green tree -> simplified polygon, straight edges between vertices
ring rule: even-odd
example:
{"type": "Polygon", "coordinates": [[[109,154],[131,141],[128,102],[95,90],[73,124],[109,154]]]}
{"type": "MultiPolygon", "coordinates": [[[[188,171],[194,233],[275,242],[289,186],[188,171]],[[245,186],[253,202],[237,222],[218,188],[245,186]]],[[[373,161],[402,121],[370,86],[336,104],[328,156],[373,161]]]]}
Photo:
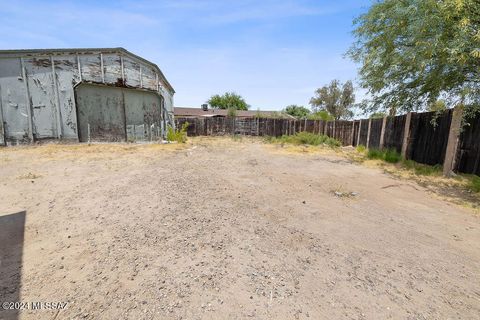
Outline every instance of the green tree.
{"type": "Polygon", "coordinates": [[[310,110],[307,108],[303,106],[294,105],[290,105],[285,108],[284,112],[297,118],[306,118],[310,114],[310,110]]]}
{"type": "Polygon", "coordinates": [[[390,109],[401,111],[421,110],[426,109],[440,97],[445,97],[453,105],[459,103],[472,107],[480,103],[480,0],[382,0],[374,3],[367,12],[356,19],[354,34],[356,41],[347,53],[354,61],[361,64],[360,72],[360,84],[367,89],[372,98],[369,104],[364,105],[365,112],[390,109]]]}
{"type": "Polygon", "coordinates": [[[311,98],[310,102],[313,112],[317,112],[325,109],[329,114],[333,116],[335,120],[344,119],[349,119],[354,116],[352,109],[355,102],[355,97],[353,85],[351,81],[347,81],[344,85],[338,80],[333,80],[330,84],[316,90],[315,92],[315,96],[311,98]]]}
{"type": "Polygon", "coordinates": [[[386,115],[386,113],[384,112],[375,112],[371,114],[370,117],[372,119],[384,118],[386,115]]]}
{"type": "Polygon", "coordinates": [[[227,92],[222,95],[217,94],[210,97],[210,98],[207,102],[211,107],[219,109],[227,109],[244,110],[248,110],[250,106],[246,102],[243,97],[233,92],[227,92]]]}
{"type": "Polygon", "coordinates": [[[319,111],[318,111],[309,115],[308,118],[308,119],[313,120],[319,120],[330,121],[335,120],[334,117],[325,110],[321,110],[319,111]]]}
{"type": "Polygon", "coordinates": [[[428,111],[441,112],[446,110],[447,108],[446,104],[444,100],[438,100],[433,103],[431,103],[428,107],[428,111]]]}

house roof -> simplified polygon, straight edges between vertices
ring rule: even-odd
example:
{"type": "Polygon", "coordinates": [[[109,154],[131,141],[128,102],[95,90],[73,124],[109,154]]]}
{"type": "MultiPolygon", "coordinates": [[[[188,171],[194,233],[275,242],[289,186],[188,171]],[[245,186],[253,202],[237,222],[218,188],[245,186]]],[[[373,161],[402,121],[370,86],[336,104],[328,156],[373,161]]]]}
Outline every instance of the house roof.
{"type": "Polygon", "coordinates": [[[163,73],[160,69],[156,64],[137,55],[132,53],[124,48],[120,47],[114,48],[64,48],[42,49],[22,49],[0,50],[0,56],[7,57],[30,56],[64,54],[81,54],[104,53],[114,53],[123,54],[129,56],[153,67],[159,74],[162,80],[174,94],[175,92],[172,86],[168,81],[163,73]]]}
{"type": "MultiPolygon", "coordinates": [[[[228,110],[224,109],[213,109],[209,108],[206,112],[200,107],[196,108],[186,107],[174,107],[174,115],[178,117],[201,117],[224,116],[228,116],[228,110]]],[[[271,117],[280,115],[287,118],[296,119],[292,116],[283,112],[274,111],[270,111],[236,110],[236,117],[255,117],[259,115],[267,117],[271,117]]]]}

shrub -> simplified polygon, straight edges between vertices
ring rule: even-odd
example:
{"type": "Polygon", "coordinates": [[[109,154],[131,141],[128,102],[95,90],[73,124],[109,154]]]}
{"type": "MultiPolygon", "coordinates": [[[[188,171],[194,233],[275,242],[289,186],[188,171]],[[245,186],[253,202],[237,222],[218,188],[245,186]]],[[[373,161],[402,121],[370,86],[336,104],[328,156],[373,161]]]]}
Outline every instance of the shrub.
{"type": "Polygon", "coordinates": [[[389,149],[385,151],[384,158],[385,161],[391,163],[398,163],[401,159],[401,155],[394,149],[389,149]]]}
{"type": "Polygon", "coordinates": [[[401,157],[401,155],[394,149],[381,150],[377,149],[369,149],[367,155],[368,159],[374,159],[383,160],[390,163],[396,163],[400,161],[401,157]]]}
{"type": "Polygon", "coordinates": [[[366,151],[366,147],[363,145],[359,145],[356,147],[356,151],[360,153],[364,153],[366,151]]]}
{"type": "Polygon", "coordinates": [[[412,160],[403,160],[403,165],[405,168],[413,170],[417,175],[423,175],[427,176],[436,175],[440,175],[442,172],[442,166],[437,164],[437,165],[432,166],[418,163],[412,160]]]}
{"type": "Polygon", "coordinates": [[[306,132],[300,132],[293,135],[284,135],[278,138],[272,137],[268,137],[265,139],[267,142],[282,143],[286,143],[298,145],[311,145],[315,146],[322,145],[326,145],[332,147],[337,147],[341,146],[340,141],[329,137],[325,135],[320,135],[312,133],[306,132]]]}
{"type": "Polygon", "coordinates": [[[469,189],[476,193],[480,192],[480,177],[476,176],[473,176],[471,180],[469,185],[469,189]]]}
{"type": "Polygon", "coordinates": [[[169,126],[167,129],[167,141],[181,143],[185,143],[187,140],[187,129],[190,123],[186,122],[182,125],[182,126],[180,130],[176,129],[176,131],[173,127],[169,126]]]}
{"type": "Polygon", "coordinates": [[[369,149],[367,155],[368,159],[375,159],[384,160],[384,152],[378,149],[369,149]]]}

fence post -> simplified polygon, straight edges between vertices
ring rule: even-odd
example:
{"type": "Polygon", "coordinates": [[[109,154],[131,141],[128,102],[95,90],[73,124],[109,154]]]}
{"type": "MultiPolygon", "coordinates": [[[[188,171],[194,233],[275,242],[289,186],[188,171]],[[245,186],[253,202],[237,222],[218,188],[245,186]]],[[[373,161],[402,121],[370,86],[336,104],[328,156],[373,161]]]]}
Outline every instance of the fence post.
{"type": "Polygon", "coordinates": [[[360,118],[359,122],[359,126],[357,138],[357,146],[360,145],[360,137],[362,126],[362,121],[360,118]]]}
{"type": "Polygon", "coordinates": [[[380,139],[380,143],[379,148],[382,149],[384,148],[384,142],[386,126],[387,121],[387,117],[386,116],[384,117],[383,118],[381,132],[380,139]]]}
{"type": "Polygon", "coordinates": [[[336,122],[337,121],[333,120],[333,137],[335,140],[336,136],[335,137],[336,130],[336,122]]]}
{"type": "Polygon", "coordinates": [[[411,117],[412,113],[410,112],[408,112],[406,116],[404,131],[403,140],[402,146],[401,155],[404,159],[406,159],[406,155],[409,142],[410,130],[411,117]]]}
{"type": "Polygon", "coordinates": [[[447,145],[443,167],[443,175],[449,177],[451,176],[456,164],[458,147],[459,143],[461,127],[462,123],[463,111],[463,106],[459,106],[455,107],[451,119],[450,128],[449,132],[447,145]]]}
{"type": "Polygon", "coordinates": [[[88,122],[87,126],[88,134],[88,144],[92,143],[91,142],[91,132],[90,125],[88,122]]]}
{"type": "Polygon", "coordinates": [[[355,122],[353,119],[352,123],[352,127],[351,140],[351,146],[354,146],[354,142],[355,128],[355,122]]]}
{"type": "Polygon", "coordinates": [[[367,136],[366,147],[368,150],[369,146],[370,137],[371,129],[371,124],[372,120],[373,119],[369,118],[368,127],[367,136]]]}

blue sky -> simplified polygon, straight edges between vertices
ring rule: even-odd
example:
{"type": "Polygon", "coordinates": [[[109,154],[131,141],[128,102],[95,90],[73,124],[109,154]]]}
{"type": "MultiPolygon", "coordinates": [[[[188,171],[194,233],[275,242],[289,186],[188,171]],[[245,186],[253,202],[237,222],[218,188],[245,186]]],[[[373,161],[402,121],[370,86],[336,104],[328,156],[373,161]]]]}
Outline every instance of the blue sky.
{"type": "MultiPolygon", "coordinates": [[[[0,2],[0,49],[37,48],[103,47],[122,47],[158,64],[176,91],[175,106],[199,106],[213,94],[234,91],[242,95],[254,109],[279,110],[290,104],[307,105],[315,89],[335,78],[345,81],[357,79],[357,66],[343,56],[352,41],[351,31],[353,18],[366,11],[371,1],[367,0],[318,1],[268,0],[241,0],[231,1],[195,0],[135,1],[1,1],[0,2]]],[[[359,91],[357,95],[359,99],[364,95],[359,91]]]]}

